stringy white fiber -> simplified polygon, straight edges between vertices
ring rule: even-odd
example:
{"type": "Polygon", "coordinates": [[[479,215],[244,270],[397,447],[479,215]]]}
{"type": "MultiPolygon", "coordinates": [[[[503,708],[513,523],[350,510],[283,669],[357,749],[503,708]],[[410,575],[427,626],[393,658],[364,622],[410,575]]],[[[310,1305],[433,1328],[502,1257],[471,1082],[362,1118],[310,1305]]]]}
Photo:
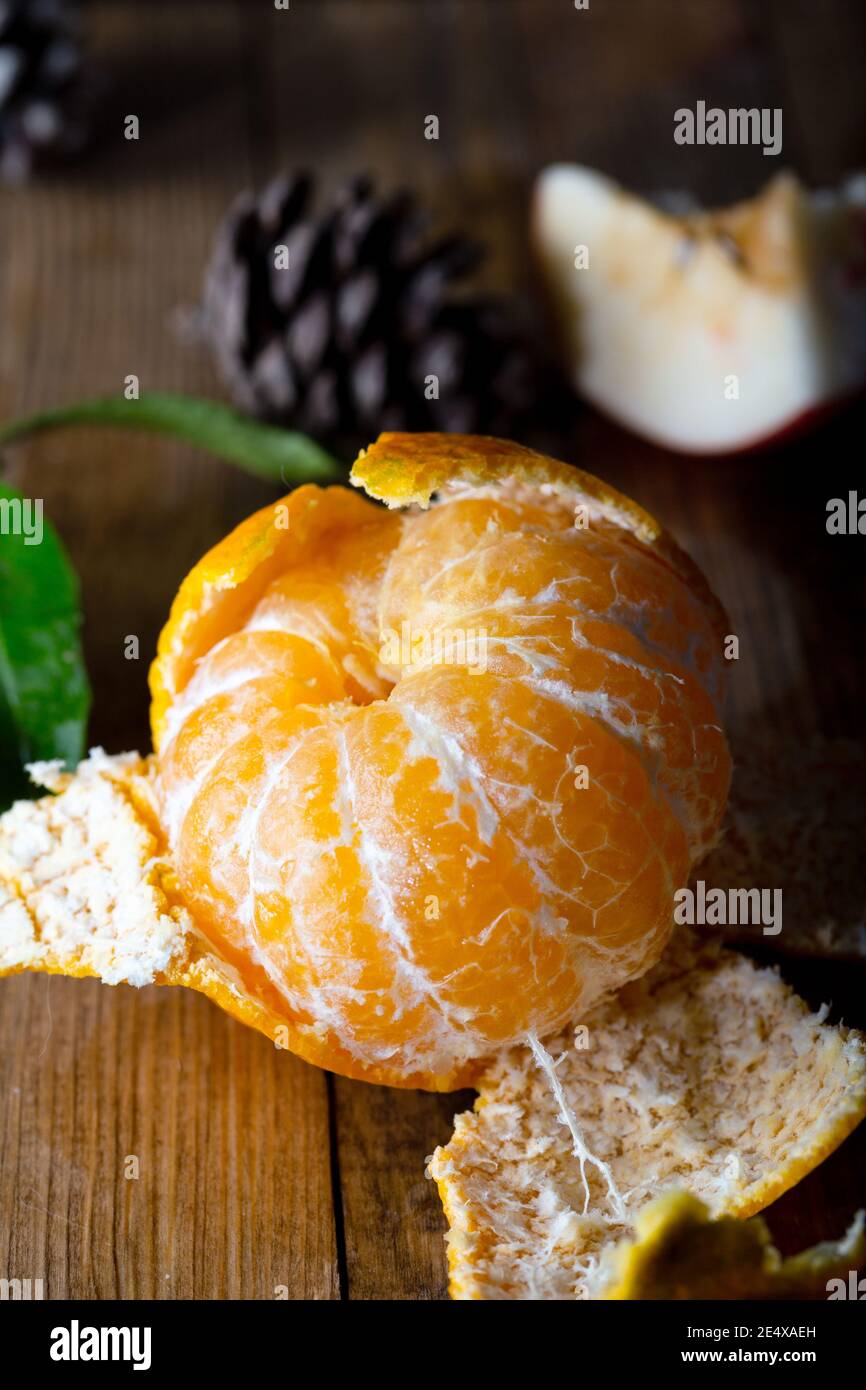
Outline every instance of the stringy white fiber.
{"type": "Polygon", "coordinates": [[[629,1219],[625,1203],[617,1189],[609,1166],[590,1151],[582,1136],[574,1113],[566,1099],[564,1090],[556,1072],[556,1064],[551,1055],[540,1042],[533,1031],[527,1035],[528,1044],[539,1067],[547,1078],[563,1122],[568,1128],[572,1138],[574,1156],[578,1159],[584,1192],[583,1215],[588,1213],[591,1196],[585,1168],[589,1162],[596,1168],[606,1183],[608,1196],[613,1212],[618,1221],[628,1225],[629,1219]]]}

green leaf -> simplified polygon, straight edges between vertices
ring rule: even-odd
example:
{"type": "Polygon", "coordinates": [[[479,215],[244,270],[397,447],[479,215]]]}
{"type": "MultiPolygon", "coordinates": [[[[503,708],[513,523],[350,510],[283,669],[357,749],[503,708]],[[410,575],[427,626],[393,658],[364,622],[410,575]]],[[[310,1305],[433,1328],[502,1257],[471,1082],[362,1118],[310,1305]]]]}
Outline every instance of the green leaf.
{"type": "Polygon", "coordinates": [[[288,486],[303,482],[344,481],[347,469],[308,436],[249,419],[221,403],[172,393],[154,392],[142,394],[138,400],[113,397],[84,402],[8,423],[0,429],[0,446],[41,430],[73,425],[108,425],[167,434],[230,461],[255,476],[288,486]]]}
{"type": "Polygon", "coordinates": [[[17,797],[34,794],[23,768],[26,762],[59,758],[72,768],[84,754],[90,694],[79,638],[80,621],[78,580],[54,529],[41,517],[41,501],[25,502],[20,494],[0,482],[0,808],[17,797]]]}

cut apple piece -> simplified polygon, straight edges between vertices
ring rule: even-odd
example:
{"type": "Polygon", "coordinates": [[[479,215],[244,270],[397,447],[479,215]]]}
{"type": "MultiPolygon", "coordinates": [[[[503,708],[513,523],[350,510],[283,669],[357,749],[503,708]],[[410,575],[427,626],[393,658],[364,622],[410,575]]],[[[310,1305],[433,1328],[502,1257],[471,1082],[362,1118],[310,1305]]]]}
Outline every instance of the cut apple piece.
{"type": "Polygon", "coordinates": [[[721,211],[699,211],[676,217],[627,192],[591,169],[565,165],[548,168],[538,179],[534,199],[532,236],[556,321],[567,367],[578,390],[614,419],[656,443],[691,454],[723,454],[758,447],[866,386],[866,175],[851,180],[837,193],[809,194],[791,174],[777,175],[756,198],[721,211]]]}

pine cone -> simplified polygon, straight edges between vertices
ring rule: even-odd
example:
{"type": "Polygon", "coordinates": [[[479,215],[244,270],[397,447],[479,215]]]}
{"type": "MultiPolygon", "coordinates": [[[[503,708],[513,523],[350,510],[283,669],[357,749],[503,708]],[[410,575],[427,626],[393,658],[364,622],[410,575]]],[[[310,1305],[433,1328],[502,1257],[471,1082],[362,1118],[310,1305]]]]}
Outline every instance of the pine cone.
{"type": "Polygon", "coordinates": [[[64,156],[76,152],[84,144],[86,128],[81,55],[77,39],[77,7],[66,0],[0,0],[0,176],[7,182],[21,182],[29,176],[36,161],[44,156],[64,156]]]}
{"type": "Polygon", "coordinates": [[[539,401],[541,374],[526,338],[504,301],[456,298],[448,293],[482,258],[481,248],[459,235],[426,242],[424,221],[411,197],[403,193],[382,200],[367,179],[352,180],[323,212],[311,211],[312,179],[301,175],[273,182],[260,197],[242,196],[219,231],[206,279],[203,312],[204,333],[236,401],[243,409],[325,439],[368,440],[382,429],[436,430],[514,435],[539,401]]]}

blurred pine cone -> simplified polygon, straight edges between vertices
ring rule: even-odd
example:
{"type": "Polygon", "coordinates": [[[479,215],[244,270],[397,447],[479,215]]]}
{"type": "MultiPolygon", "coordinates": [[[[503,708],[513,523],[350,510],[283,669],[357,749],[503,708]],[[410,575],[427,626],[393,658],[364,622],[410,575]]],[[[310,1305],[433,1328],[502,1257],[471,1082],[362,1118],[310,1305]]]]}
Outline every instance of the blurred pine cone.
{"type": "Polygon", "coordinates": [[[81,53],[78,41],[78,6],[68,0],[0,0],[0,175],[6,182],[21,182],[29,176],[36,162],[45,156],[64,157],[79,150],[86,139],[86,96],[81,53]]]}
{"type": "Polygon", "coordinates": [[[203,312],[204,332],[236,401],[244,409],[322,438],[367,441],[384,428],[520,435],[522,422],[538,408],[542,377],[534,355],[504,300],[456,298],[448,292],[483,258],[480,247],[458,235],[429,242],[415,202],[405,192],[381,199],[367,178],[352,180],[323,211],[312,210],[313,180],[303,175],[274,181],[260,197],[242,196],[220,229],[206,278],[203,312]]]}

